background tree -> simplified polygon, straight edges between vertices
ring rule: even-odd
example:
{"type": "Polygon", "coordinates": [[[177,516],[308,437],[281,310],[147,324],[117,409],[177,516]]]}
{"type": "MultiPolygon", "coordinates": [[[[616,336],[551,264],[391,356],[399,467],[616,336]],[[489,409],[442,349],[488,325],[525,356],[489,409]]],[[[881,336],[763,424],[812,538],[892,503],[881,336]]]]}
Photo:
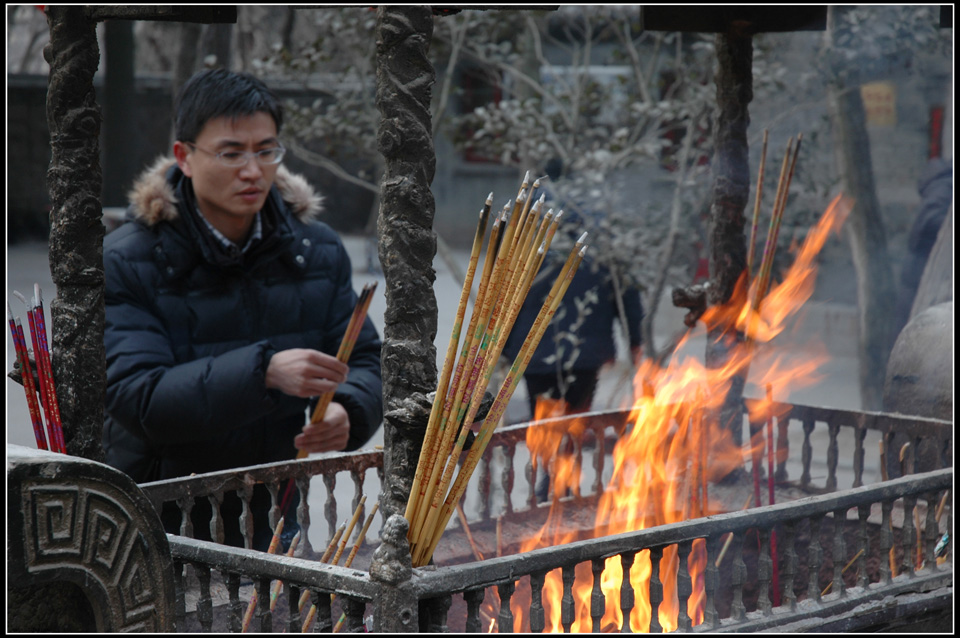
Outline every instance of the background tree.
{"type": "Polygon", "coordinates": [[[837,167],[844,192],[856,201],[845,228],[857,277],[859,322],[860,398],[865,409],[878,410],[882,408],[882,398],[887,359],[894,342],[896,289],[887,244],[887,234],[876,192],[865,112],[859,87],[865,82],[887,77],[898,67],[913,67],[921,61],[921,52],[937,48],[942,42],[931,7],[849,7],[831,6],[828,10],[828,25],[822,52],[822,67],[827,81],[830,122],[836,144],[837,167]]]}

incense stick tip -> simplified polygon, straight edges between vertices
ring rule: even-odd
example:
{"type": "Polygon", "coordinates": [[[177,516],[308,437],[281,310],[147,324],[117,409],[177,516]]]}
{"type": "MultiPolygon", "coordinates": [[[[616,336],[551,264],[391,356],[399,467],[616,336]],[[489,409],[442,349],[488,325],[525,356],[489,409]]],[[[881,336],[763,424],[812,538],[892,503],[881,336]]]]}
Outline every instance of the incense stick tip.
{"type": "Polygon", "coordinates": [[[585,231],[580,237],[577,241],[577,244],[583,244],[585,241],[588,235],[588,231],[585,231]]]}
{"type": "Polygon", "coordinates": [[[18,291],[14,290],[13,289],[12,294],[16,297],[25,305],[27,305],[27,301],[25,297],[18,291]]]}

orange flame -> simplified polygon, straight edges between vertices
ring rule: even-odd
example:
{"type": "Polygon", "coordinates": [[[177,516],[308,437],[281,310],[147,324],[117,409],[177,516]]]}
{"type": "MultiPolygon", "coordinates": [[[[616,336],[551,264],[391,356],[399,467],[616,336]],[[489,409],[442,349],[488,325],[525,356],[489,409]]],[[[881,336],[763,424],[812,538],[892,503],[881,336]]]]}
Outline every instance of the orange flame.
{"type": "MultiPolygon", "coordinates": [[[[727,362],[720,368],[708,368],[693,357],[674,356],[664,368],[644,360],[637,371],[630,415],[613,451],[613,477],[599,501],[592,535],[596,536],[622,533],[686,520],[719,512],[719,505],[709,500],[707,486],[743,464],[744,455],[755,451],[735,445],[731,432],[720,426],[716,417],[734,378],[752,368],[752,381],[772,388],[774,396],[786,397],[790,389],[816,378],[816,370],[826,357],[812,347],[804,358],[768,352],[770,341],[785,330],[785,323],[812,295],[816,274],[816,258],[830,234],[838,231],[852,207],[851,200],[838,195],[808,235],[782,282],[772,288],[759,304],[753,299],[758,292],[742,276],[730,303],[709,309],[703,316],[704,325],[731,333],[734,329],[746,336],[744,342],[734,344],[727,362]]],[[[564,517],[565,494],[579,495],[580,469],[562,443],[567,433],[577,435],[584,427],[575,420],[567,431],[554,424],[528,428],[527,443],[535,463],[549,471],[554,495],[544,527],[522,543],[520,551],[567,543],[583,537],[564,517]]],[[[633,632],[651,631],[650,583],[652,570],[649,549],[638,552],[629,573],[636,600],[628,625],[633,632]]],[[[665,632],[677,629],[679,609],[677,582],[679,559],[676,545],[664,549],[659,569],[662,597],[657,617],[665,632]]],[[[599,629],[618,632],[624,623],[619,605],[623,571],[619,555],[606,560],[600,586],[606,605],[599,629]]],[[[577,565],[572,590],[575,613],[570,632],[594,631],[591,610],[593,579],[589,562],[577,565]]],[[[693,589],[686,610],[694,625],[702,623],[705,603],[704,578],[706,559],[705,543],[701,539],[693,543],[687,567],[693,589]]],[[[561,617],[564,586],[560,569],[547,574],[541,593],[546,629],[551,632],[565,632],[561,617]]],[[[529,631],[530,588],[522,585],[510,600],[517,631],[529,631]]],[[[536,420],[564,413],[564,404],[544,400],[537,403],[536,420]]],[[[766,401],[758,401],[751,419],[768,419],[772,406],[766,401]]],[[[568,503],[576,508],[576,498],[568,503]]]]}

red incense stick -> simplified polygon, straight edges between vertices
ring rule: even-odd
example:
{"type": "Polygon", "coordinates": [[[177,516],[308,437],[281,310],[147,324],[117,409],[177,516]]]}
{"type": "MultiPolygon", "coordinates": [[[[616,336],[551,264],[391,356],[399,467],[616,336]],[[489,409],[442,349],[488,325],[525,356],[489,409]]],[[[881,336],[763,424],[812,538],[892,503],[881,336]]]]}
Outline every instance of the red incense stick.
{"type": "MultiPolygon", "coordinates": [[[[772,399],[772,386],[768,384],[766,390],[768,411],[767,418],[768,474],[768,491],[769,505],[775,505],[774,482],[774,453],[773,430],[772,399]]],[[[776,528],[771,529],[770,548],[773,567],[772,579],[773,593],[773,606],[780,606],[780,594],[776,528]]]]}
{"type": "MultiPolygon", "coordinates": [[[[42,358],[44,377],[43,381],[47,388],[49,407],[52,417],[52,429],[56,440],[56,450],[62,453],[66,453],[59,407],[53,375],[50,352],[46,334],[45,319],[41,290],[38,284],[34,284],[35,293],[34,302],[34,319],[36,324],[40,346],[40,350],[37,356],[38,360],[42,358]]],[[[51,424],[48,422],[48,430],[51,429],[51,424]]]]}
{"type": "Polygon", "coordinates": [[[36,388],[33,381],[33,375],[26,346],[23,330],[19,318],[14,318],[8,303],[8,319],[23,380],[24,388],[38,449],[47,450],[49,449],[44,432],[44,427],[39,405],[36,394],[36,388]]]}

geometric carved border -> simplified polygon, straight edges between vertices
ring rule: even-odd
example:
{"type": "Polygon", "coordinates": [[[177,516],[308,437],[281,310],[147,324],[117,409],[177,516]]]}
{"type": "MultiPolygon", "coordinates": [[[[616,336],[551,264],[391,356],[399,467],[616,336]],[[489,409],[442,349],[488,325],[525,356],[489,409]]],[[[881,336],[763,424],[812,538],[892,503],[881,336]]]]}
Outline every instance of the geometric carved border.
{"type": "Polygon", "coordinates": [[[38,464],[8,468],[8,497],[19,491],[18,504],[8,503],[8,512],[19,505],[16,515],[8,517],[8,546],[13,553],[18,544],[24,551],[17,561],[8,561],[8,577],[16,578],[22,585],[65,580],[80,586],[92,603],[99,630],[109,632],[124,631],[158,632],[172,630],[174,605],[173,569],[166,538],[155,510],[133,481],[113,468],[74,457],[56,458],[57,469],[51,472],[49,459],[44,455],[38,464]],[[11,529],[11,520],[20,519],[22,530],[11,529]],[[10,573],[14,563],[23,570],[23,574],[10,573]]]}

